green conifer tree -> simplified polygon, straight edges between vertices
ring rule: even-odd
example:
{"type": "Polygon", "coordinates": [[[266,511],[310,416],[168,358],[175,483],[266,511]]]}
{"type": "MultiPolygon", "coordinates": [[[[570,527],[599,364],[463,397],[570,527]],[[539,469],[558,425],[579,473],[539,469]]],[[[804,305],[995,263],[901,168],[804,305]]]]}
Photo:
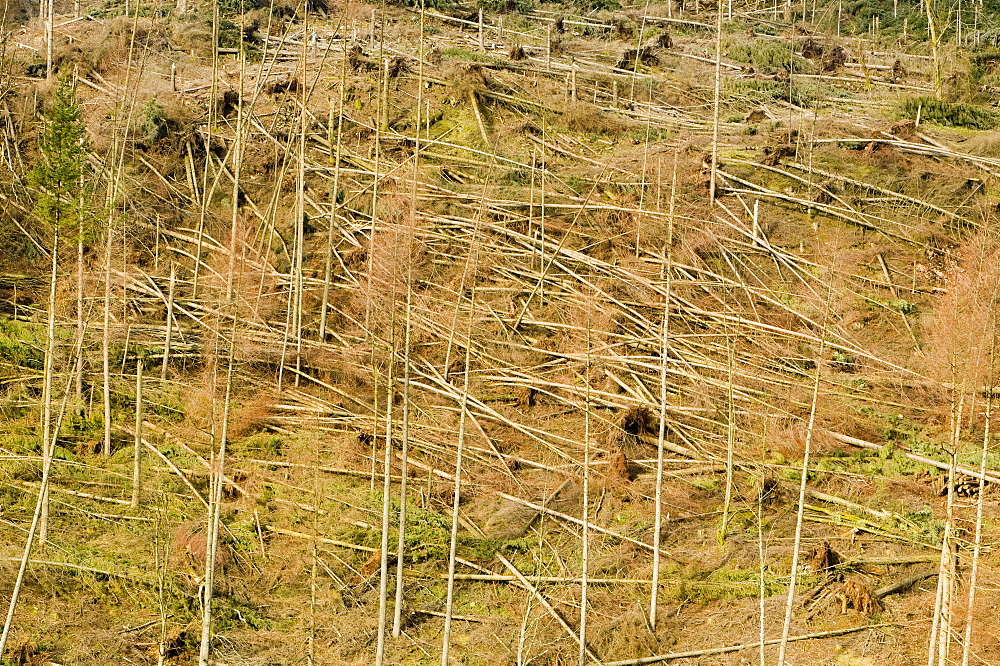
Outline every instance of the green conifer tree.
{"type": "Polygon", "coordinates": [[[86,212],[90,189],[85,179],[88,169],[86,157],[90,149],[82,116],[82,110],[75,96],[75,89],[69,78],[63,78],[56,90],[54,102],[48,112],[38,142],[40,154],[28,175],[28,183],[36,191],[37,201],[34,211],[40,221],[51,226],[51,230],[56,236],[70,234],[80,236],[85,232],[86,212]]]}

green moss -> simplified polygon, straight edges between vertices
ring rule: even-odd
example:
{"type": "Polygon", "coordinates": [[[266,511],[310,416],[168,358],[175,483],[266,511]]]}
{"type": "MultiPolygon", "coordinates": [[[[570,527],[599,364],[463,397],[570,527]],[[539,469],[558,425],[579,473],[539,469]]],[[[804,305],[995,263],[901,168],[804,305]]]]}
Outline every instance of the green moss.
{"type": "Polygon", "coordinates": [[[462,48],[449,46],[441,49],[441,56],[443,60],[450,60],[467,62],[469,61],[480,62],[500,66],[505,64],[503,61],[496,57],[462,48]]]}
{"type": "MultiPolygon", "coordinates": [[[[760,593],[760,570],[720,569],[709,572],[700,572],[678,581],[674,585],[668,592],[668,596],[678,602],[706,602],[722,599],[736,599],[757,597],[760,593]]],[[[777,577],[765,572],[764,583],[764,595],[770,596],[784,589],[777,577]]]]}
{"type": "MultiPolygon", "coordinates": [[[[404,544],[406,561],[413,563],[448,560],[450,547],[451,521],[449,517],[408,504],[404,544]]],[[[525,552],[530,547],[526,539],[500,540],[479,538],[459,533],[457,540],[458,556],[468,559],[483,560],[493,559],[498,552],[511,553],[525,552]]],[[[355,527],[348,530],[347,538],[359,544],[374,548],[380,547],[381,535],[378,531],[355,527]]],[[[398,528],[398,502],[394,500],[391,509],[393,532],[398,528]]],[[[395,544],[397,536],[391,536],[390,541],[395,544]]]]}
{"type": "Polygon", "coordinates": [[[241,454],[256,457],[273,458],[280,455],[283,447],[283,439],[279,436],[262,432],[253,434],[239,441],[232,444],[231,449],[232,453],[237,455],[241,454]]]}

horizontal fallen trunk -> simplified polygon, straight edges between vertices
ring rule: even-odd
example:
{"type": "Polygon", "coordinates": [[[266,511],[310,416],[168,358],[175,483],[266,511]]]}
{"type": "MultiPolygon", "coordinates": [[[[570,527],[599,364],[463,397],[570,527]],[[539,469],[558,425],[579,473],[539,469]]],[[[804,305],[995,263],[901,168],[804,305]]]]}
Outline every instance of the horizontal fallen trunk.
{"type": "MultiPolygon", "coordinates": [[[[881,452],[886,446],[829,431],[829,435],[838,441],[862,448],[881,452]]],[[[1000,473],[988,469],[986,474],[981,474],[977,469],[961,466],[955,466],[955,472],[976,478],[980,478],[989,482],[1000,483],[1000,473]]],[[[948,470],[950,465],[928,457],[912,453],[900,447],[895,448],[909,459],[929,465],[942,470],[948,470]]]]}
{"type": "MultiPolygon", "coordinates": [[[[651,656],[618,661],[605,661],[603,666],[634,666],[657,663],[679,659],[729,653],[782,643],[782,638],[759,642],[729,646],[651,656]]],[[[893,622],[880,624],[864,625],[850,628],[789,637],[788,642],[834,637],[871,629],[894,626],[893,622]]]]}

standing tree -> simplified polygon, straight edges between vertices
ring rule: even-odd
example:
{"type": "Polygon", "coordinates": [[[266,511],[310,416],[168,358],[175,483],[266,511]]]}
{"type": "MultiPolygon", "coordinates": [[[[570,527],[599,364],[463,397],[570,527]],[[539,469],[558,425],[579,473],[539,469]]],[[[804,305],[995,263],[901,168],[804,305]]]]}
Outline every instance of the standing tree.
{"type": "MultiPolygon", "coordinates": [[[[80,107],[75,98],[75,91],[69,79],[63,79],[57,89],[38,141],[40,156],[28,173],[28,182],[37,193],[37,203],[33,212],[52,237],[47,337],[44,377],[42,426],[42,457],[45,465],[51,459],[53,438],[51,432],[52,379],[54,372],[56,285],[58,274],[59,243],[62,235],[67,234],[81,239],[86,215],[88,186],[85,182],[88,146],[80,107]]],[[[47,530],[47,489],[42,490],[39,540],[45,542],[47,530]]]]}
{"type": "Polygon", "coordinates": [[[51,226],[55,238],[61,231],[68,231],[77,236],[81,236],[86,218],[88,186],[85,182],[88,166],[86,159],[89,149],[81,108],[75,97],[75,88],[69,78],[63,78],[55,92],[55,98],[47,114],[44,126],[38,140],[40,156],[28,174],[29,184],[36,190],[38,198],[35,213],[42,222],[51,226]]]}

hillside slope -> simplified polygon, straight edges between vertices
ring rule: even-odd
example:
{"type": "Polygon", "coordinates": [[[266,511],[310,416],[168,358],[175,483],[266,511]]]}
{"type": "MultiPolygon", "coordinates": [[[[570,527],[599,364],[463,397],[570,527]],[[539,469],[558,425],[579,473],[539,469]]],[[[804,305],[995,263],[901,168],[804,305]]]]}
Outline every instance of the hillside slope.
{"type": "Polygon", "coordinates": [[[254,7],[226,1],[215,9],[106,5],[81,18],[57,4],[51,79],[46,80],[44,24],[8,12],[2,62],[0,381],[4,424],[0,444],[0,590],[17,601],[3,655],[11,663],[424,664],[554,664],[699,663],[887,664],[998,662],[992,483],[1000,481],[991,428],[997,283],[996,175],[1000,167],[990,8],[968,10],[973,29],[944,22],[934,50],[920,8],[828,5],[788,15],[754,5],[725,7],[717,40],[715,7],[519,5],[420,9],[362,4],[254,7]]]}

